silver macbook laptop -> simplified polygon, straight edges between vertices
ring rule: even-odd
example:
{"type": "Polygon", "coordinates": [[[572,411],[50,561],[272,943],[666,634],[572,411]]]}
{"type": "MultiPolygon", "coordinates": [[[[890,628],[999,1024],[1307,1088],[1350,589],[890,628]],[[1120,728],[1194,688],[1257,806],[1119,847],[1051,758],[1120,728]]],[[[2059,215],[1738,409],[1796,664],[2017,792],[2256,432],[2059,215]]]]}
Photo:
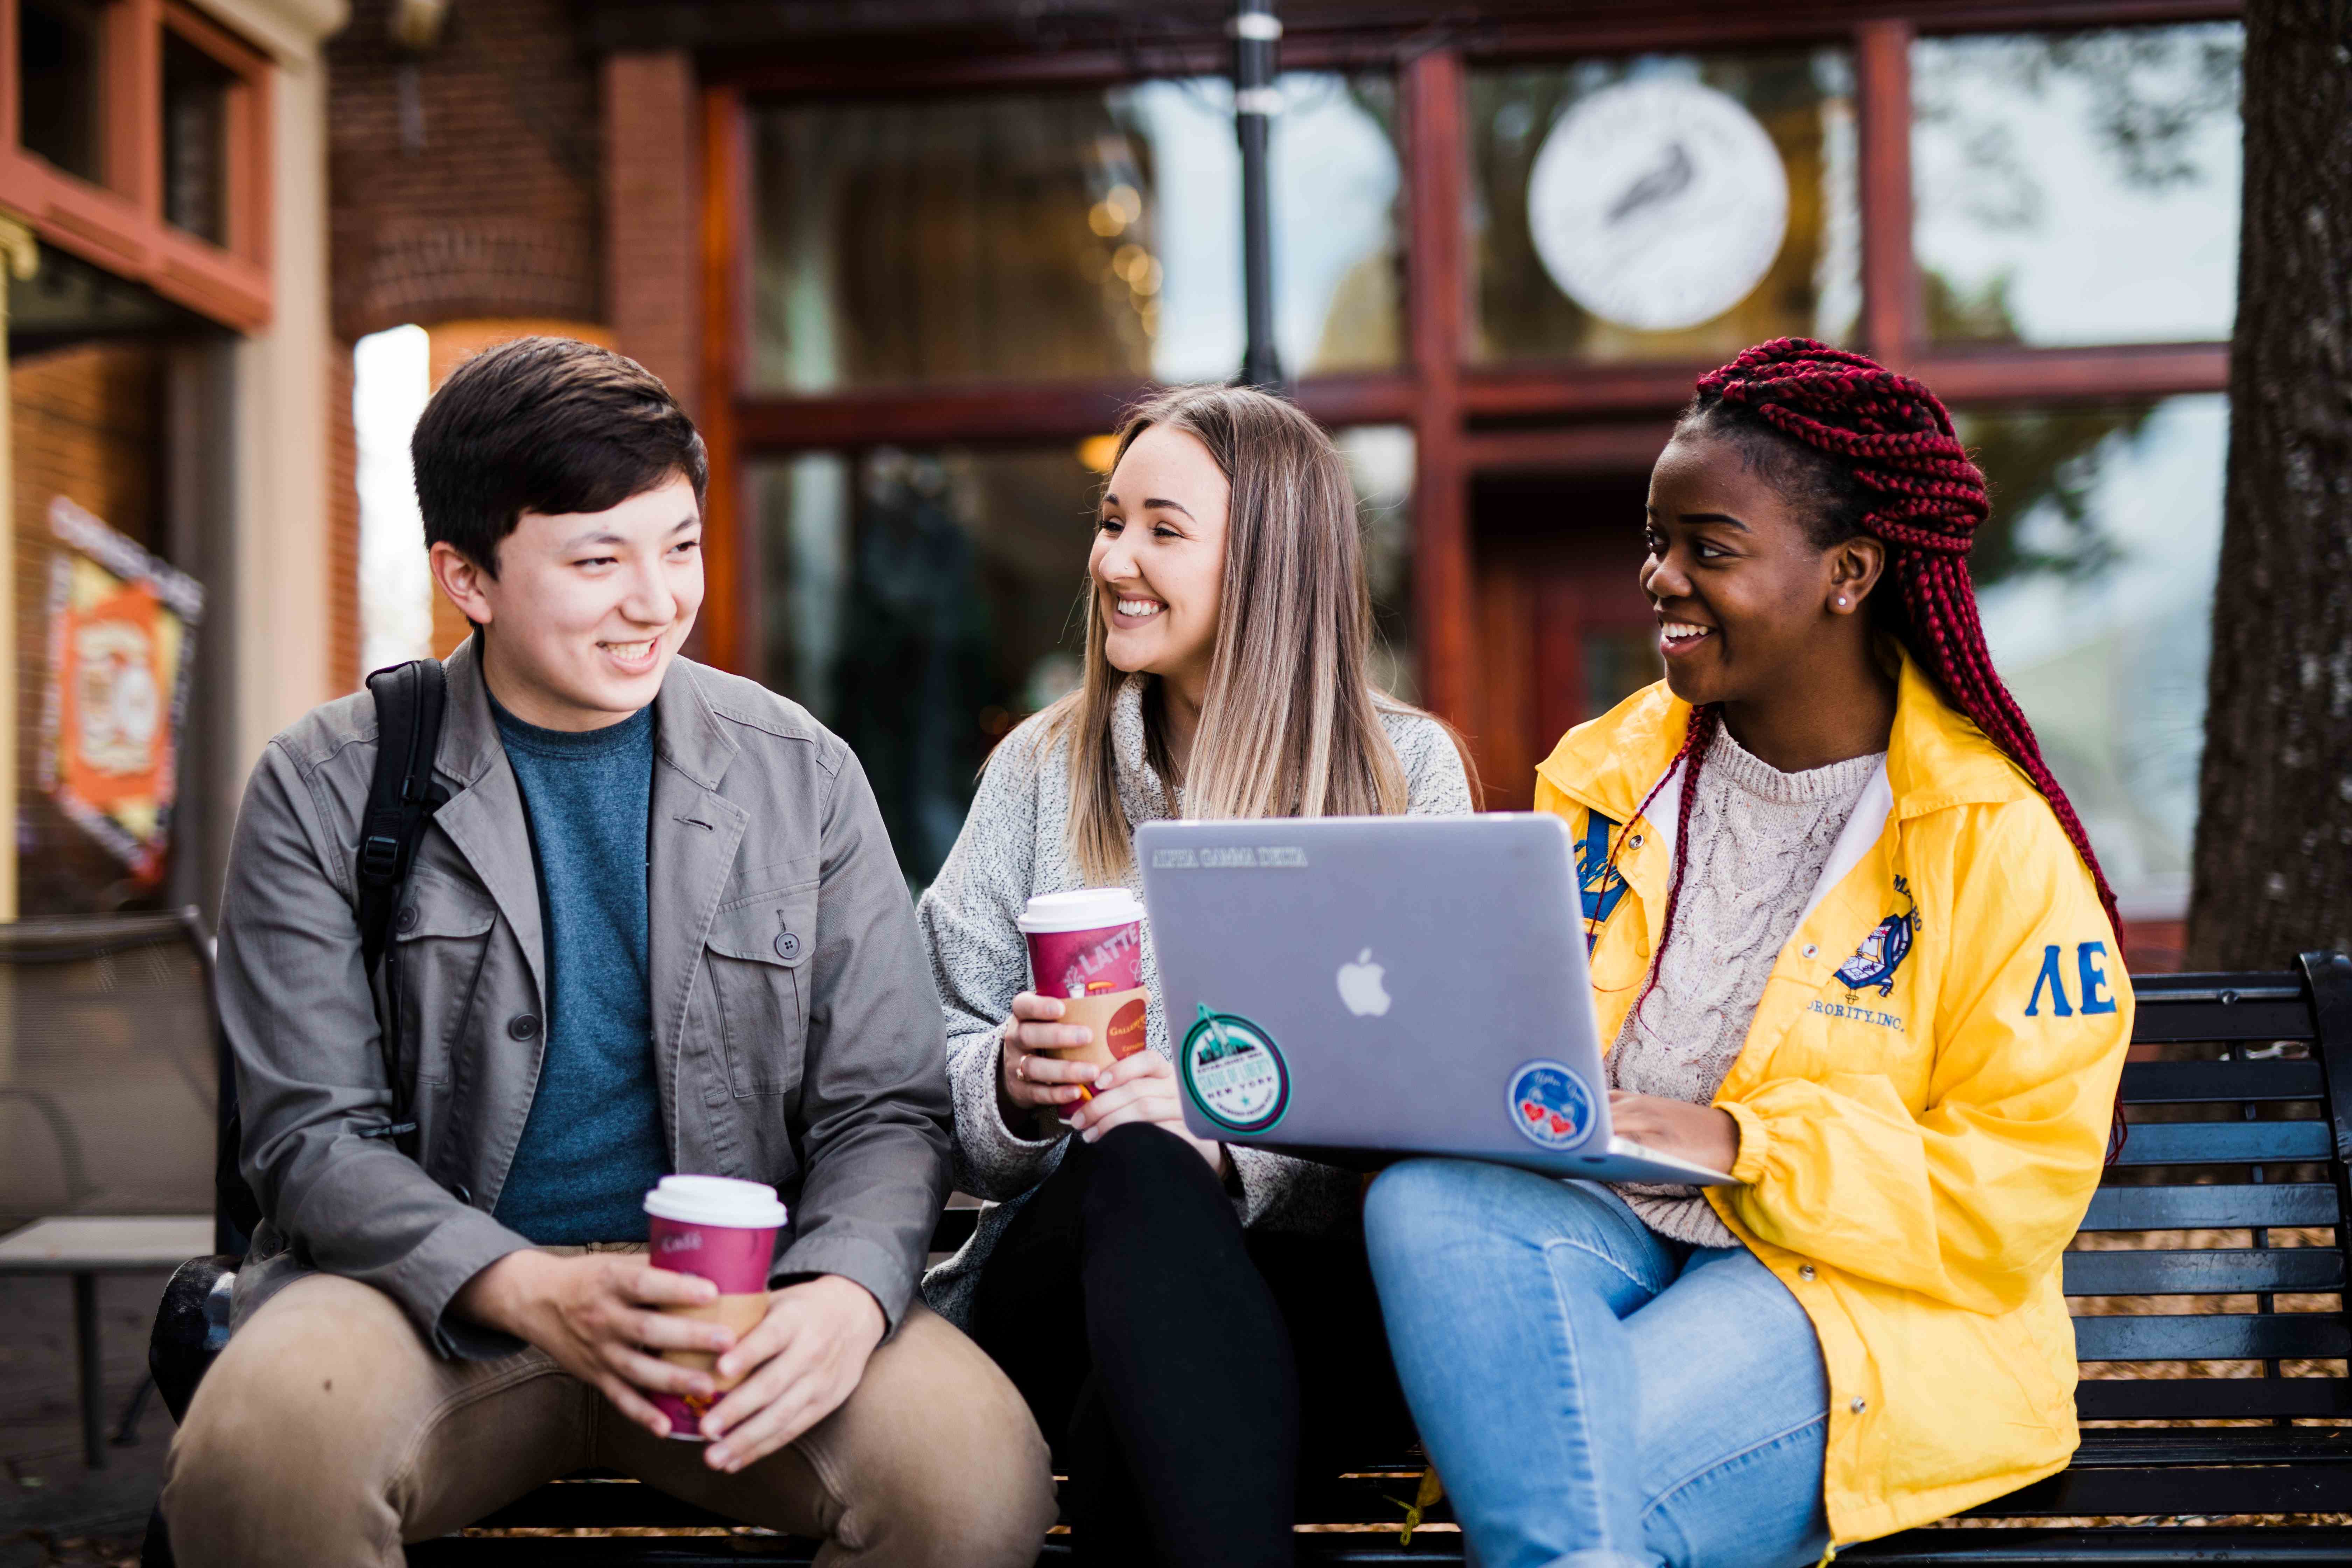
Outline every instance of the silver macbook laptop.
{"type": "Polygon", "coordinates": [[[1464,817],[1365,817],[1152,823],[1135,840],[1188,1126],[1198,1136],[1370,1168],[1418,1153],[1505,1162],[1563,1176],[1717,1184],[1729,1176],[1613,1135],[1588,975],[1581,908],[1567,823],[1552,814],[1494,814],[1464,817]]]}

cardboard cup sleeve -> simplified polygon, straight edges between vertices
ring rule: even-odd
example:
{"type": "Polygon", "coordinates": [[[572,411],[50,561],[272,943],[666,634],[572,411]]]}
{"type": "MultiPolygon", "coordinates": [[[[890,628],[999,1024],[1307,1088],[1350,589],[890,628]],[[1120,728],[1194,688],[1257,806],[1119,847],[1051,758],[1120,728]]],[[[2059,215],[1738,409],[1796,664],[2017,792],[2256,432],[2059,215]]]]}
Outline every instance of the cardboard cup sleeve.
{"type": "Polygon", "coordinates": [[[1148,991],[1140,986],[1129,990],[1062,999],[1064,1014],[1060,1023],[1090,1027],[1094,1037],[1088,1046],[1043,1053],[1067,1060],[1085,1061],[1106,1067],[1145,1047],[1148,991]]]}
{"type": "MultiPolygon", "coordinates": [[[[664,1308],[668,1314],[703,1321],[718,1322],[733,1330],[739,1342],[761,1321],[769,1309],[769,1292],[763,1289],[755,1292],[721,1294],[710,1302],[698,1306],[664,1308]]],[[[713,1370],[718,1357],[708,1352],[680,1350],[664,1350],[660,1359],[696,1370],[713,1373],[714,1382],[722,1394],[741,1383],[741,1377],[729,1378],[718,1376],[713,1370]]]]}

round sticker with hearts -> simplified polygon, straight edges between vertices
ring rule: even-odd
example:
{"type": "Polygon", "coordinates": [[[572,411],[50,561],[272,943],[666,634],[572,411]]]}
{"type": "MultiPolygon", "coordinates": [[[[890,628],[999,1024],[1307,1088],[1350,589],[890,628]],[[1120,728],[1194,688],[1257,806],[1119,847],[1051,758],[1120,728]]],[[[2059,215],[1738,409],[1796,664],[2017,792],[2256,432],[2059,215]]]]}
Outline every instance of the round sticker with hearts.
{"type": "Polygon", "coordinates": [[[1581,1077],[1560,1062],[1540,1058],[1520,1067],[1511,1078],[1507,1098],[1511,1121],[1520,1133],[1543,1149],[1555,1152],[1570,1150],[1585,1139],[1595,1121],[1595,1100],[1581,1077]]]}

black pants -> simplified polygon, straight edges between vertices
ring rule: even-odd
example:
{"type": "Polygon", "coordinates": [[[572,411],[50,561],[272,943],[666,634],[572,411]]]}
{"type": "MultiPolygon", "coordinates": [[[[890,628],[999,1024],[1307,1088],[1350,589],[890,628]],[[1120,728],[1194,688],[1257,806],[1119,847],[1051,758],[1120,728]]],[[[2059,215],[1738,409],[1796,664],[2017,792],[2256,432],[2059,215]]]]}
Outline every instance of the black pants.
{"type": "Polygon", "coordinates": [[[1244,1233],[1217,1177],[1193,1149],[1163,1129],[1128,1124],[1091,1146],[1073,1139],[1063,1163],[1008,1226],[979,1279],[971,1321],[973,1336],[1020,1388],[1069,1479],[1062,1497],[1080,1561],[1103,1563],[1289,1565],[1299,1478],[1329,1479],[1346,1462],[1400,1447],[1412,1429],[1392,1369],[1360,1233],[1318,1237],[1244,1233]]]}

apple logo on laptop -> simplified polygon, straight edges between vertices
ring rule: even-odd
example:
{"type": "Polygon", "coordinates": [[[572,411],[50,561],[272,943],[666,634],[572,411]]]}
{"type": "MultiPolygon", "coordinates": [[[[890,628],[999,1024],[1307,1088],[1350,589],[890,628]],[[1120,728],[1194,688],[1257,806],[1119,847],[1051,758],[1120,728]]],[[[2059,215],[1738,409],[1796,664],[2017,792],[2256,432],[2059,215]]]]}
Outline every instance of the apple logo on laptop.
{"type": "Polygon", "coordinates": [[[1382,985],[1383,967],[1370,962],[1372,952],[1367,948],[1360,952],[1354,963],[1342,964],[1337,972],[1337,985],[1340,998],[1352,1014],[1359,1016],[1384,1016],[1391,1006],[1391,998],[1382,985]]]}

